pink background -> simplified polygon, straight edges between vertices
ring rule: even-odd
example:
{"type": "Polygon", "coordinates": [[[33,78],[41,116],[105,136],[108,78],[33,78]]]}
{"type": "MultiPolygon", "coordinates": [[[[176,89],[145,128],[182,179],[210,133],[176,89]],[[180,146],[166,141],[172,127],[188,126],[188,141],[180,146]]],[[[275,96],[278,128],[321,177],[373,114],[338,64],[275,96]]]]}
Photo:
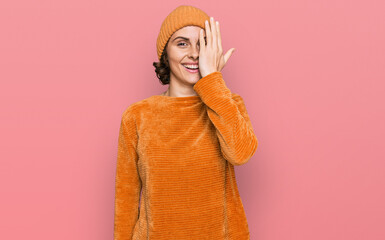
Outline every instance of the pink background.
{"type": "MultiPolygon", "coordinates": [[[[280,240],[385,239],[385,170],[385,104],[385,32],[384,1],[377,0],[285,1],[259,1],[227,2],[187,1],[183,2],[200,8],[220,22],[224,52],[235,46],[235,52],[222,72],[229,88],[243,97],[259,141],[257,152],[247,164],[236,167],[238,185],[248,219],[252,240],[280,240]]],[[[118,132],[121,114],[130,104],[165,90],[156,77],[152,63],[156,60],[156,39],[162,20],[182,1],[39,1],[2,1],[0,7],[0,93],[1,119],[0,186],[1,192],[0,217],[0,239],[111,240],[113,233],[114,187],[118,132]]]]}

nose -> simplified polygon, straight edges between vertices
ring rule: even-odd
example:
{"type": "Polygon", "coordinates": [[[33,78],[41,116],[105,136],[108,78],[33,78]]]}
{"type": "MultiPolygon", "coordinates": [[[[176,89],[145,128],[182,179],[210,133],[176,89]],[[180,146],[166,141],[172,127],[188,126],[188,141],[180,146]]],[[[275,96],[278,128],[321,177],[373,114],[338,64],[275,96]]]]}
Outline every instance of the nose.
{"type": "Polygon", "coordinates": [[[191,57],[195,59],[199,57],[199,50],[197,46],[193,46],[190,50],[189,55],[189,57],[191,57]]]}

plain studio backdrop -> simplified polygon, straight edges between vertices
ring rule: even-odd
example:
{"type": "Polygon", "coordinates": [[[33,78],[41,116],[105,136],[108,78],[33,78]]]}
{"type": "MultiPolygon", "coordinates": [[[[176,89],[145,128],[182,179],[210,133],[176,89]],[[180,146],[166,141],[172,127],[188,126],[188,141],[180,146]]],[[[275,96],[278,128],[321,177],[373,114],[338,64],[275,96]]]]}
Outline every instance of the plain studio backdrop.
{"type": "MultiPolygon", "coordinates": [[[[385,126],[385,28],[384,1],[377,0],[357,1],[340,0],[326,1],[294,0],[288,1],[184,1],[183,3],[200,8],[220,22],[224,52],[233,47],[235,51],[222,72],[228,88],[243,97],[259,142],[257,152],[247,164],[235,168],[240,193],[248,220],[252,240],[342,240],[385,239],[385,175],[385,126]]],[[[100,240],[113,239],[114,189],[118,134],[121,114],[130,104],[166,90],[156,77],[152,63],[156,60],[156,40],[162,20],[182,2],[178,1],[28,1],[2,1],[0,5],[0,118],[0,190],[0,239],[100,240]]]]}

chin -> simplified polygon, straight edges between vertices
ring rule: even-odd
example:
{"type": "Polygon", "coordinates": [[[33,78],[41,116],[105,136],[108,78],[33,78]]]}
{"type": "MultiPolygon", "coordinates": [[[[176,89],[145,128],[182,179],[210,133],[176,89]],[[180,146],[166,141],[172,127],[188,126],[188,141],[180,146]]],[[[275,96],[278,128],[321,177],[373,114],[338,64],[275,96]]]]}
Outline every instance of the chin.
{"type": "Polygon", "coordinates": [[[184,80],[187,82],[191,83],[195,83],[201,78],[202,78],[200,73],[199,72],[197,73],[190,73],[185,71],[186,70],[182,70],[184,71],[182,75],[184,80]]]}
{"type": "Polygon", "coordinates": [[[185,78],[187,82],[194,83],[194,84],[202,77],[200,76],[202,75],[198,74],[194,76],[192,76],[185,78]]]}

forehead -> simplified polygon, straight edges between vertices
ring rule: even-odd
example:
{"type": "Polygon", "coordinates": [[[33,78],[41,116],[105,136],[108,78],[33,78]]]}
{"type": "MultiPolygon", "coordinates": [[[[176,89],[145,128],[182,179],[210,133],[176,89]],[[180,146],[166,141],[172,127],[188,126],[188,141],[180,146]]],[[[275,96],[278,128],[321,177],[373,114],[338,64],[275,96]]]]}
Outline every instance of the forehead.
{"type": "MultiPolygon", "coordinates": [[[[197,26],[186,26],[180,29],[179,28],[176,32],[175,31],[171,37],[173,40],[175,37],[182,36],[188,38],[195,38],[199,39],[199,35],[200,31],[202,28],[197,26]]],[[[204,37],[205,35],[205,30],[204,32],[204,37]]]]}

